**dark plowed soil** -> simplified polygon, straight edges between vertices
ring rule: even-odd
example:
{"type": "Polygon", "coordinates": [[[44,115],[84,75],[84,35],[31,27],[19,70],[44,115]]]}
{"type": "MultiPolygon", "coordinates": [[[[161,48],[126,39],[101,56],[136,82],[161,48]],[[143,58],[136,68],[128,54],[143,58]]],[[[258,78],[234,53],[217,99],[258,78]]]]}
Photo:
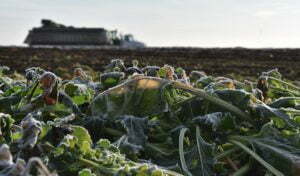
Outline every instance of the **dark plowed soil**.
{"type": "Polygon", "coordinates": [[[274,68],[278,68],[286,78],[294,80],[299,80],[300,74],[300,49],[255,49],[233,48],[148,48],[131,50],[129,49],[92,49],[94,50],[80,49],[65,50],[59,49],[42,49],[15,47],[0,47],[0,64],[8,66],[15,70],[22,72],[28,67],[37,66],[56,72],[61,72],[63,71],[72,73],[72,69],[79,65],[87,65],[93,69],[98,71],[102,70],[104,65],[108,63],[111,58],[120,58],[124,60],[126,64],[130,63],[132,59],[138,59],[142,65],[157,65],[161,66],[165,64],[169,64],[182,67],[189,71],[194,70],[203,70],[209,74],[220,75],[236,74],[247,77],[257,76],[261,72],[274,68]]]}

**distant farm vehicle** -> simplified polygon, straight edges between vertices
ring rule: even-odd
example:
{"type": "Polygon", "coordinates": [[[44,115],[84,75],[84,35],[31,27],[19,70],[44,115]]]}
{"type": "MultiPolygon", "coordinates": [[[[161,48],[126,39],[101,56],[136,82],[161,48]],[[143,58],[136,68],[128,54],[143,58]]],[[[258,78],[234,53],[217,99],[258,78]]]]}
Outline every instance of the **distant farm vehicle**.
{"type": "Polygon", "coordinates": [[[43,19],[41,22],[43,26],[36,28],[31,29],[24,42],[31,47],[40,48],[103,48],[107,47],[136,48],[142,48],[146,46],[144,43],[135,40],[132,34],[127,34],[123,35],[119,33],[115,30],[110,31],[103,28],[79,28],[71,26],[67,26],[60,24],[54,22],[50,20],[43,19]]]}

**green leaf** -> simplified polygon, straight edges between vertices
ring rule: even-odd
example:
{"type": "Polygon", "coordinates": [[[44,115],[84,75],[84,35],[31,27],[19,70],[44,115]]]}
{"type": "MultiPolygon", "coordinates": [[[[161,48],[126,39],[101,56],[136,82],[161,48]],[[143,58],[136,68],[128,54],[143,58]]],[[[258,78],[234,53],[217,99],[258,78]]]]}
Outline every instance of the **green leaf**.
{"type": "Polygon", "coordinates": [[[70,148],[75,148],[76,143],[77,145],[78,139],[78,138],[74,136],[70,135],[66,135],[62,141],[62,142],[58,145],[63,146],[70,148]]]}
{"type": "Polygon", "coordinates": [[[179,82],[172,82],[172,85],[176,88],[184,90],[194,95],[198,96],[202,98],[206,101],[213,104],[214,105],[216,105],[225,110],[231,112],[244,120],[245,120],[249,121],[251,118],[248,113],[245,112],[240,109],[232,104],[219,98],[212,95],[200,89],[194,88],[186,85],[179,82]]]}
{"type": "Polygon", "coordinates": [[[156,170],[152,172],[151,175],[152,176],[164,176],[164,173],[160,170],[156,170]]]}
{"type": "Polygon", "coordinates": [[[275,108],[280,108],[284,107],[285,108],[289,107],[294,108],[298,105],[300,104],[300,97],[282,97],[269,104],[270,107],[275,108]]]}
{"type": "Polygon", "coordinates": [[[282,128],[286,126],[290,127],[291,128],[299,127],[299,125],[284,111],[280,109],[272,108],[267,105],[263,103],[259,104],[257,104],[253,105],[253,110],[252,112],[253,116],[260,117],[261,119],[265,119],[269,118],[270,119],[274,119],[274,121],[278,123],[279,126],[278,127],[282,128]]]}
{"type": "Polygon", "coordinates": [[[238,146],[244,150],[244,151],[250,155],[261,164],[276,176],[284,176],[284,174],[279,171],[271,165],[265,161],[258,155],[246,146],[239,142],[234,140],[231,140],[230,142],[238,146]]]}
{"type": "Polygon", "coordinates": [[[197,175],[202,176],[209,176],[213,175],[213,167],[215,163],[215,162],[213,154],[214,149],[214,145],[207,143],[200,135],[200,129],[197,125],[196,130],[197,145],[200,162],[200,164],[199,169],[200,167],[200,172],[197,173],[197,175]]]}
{"type": "Polygon", "coordinates": [[[13,124],[15,121],[11,116],[10,114],[5,114],[0,112],[0,142],[3,143],[8,143],[12,142],[13,138],[11,129],[13,125],[13,124]]]}
{"type": "Polygon", "coordinates": [[[78,172],[80,173],[77,175],[82,176],[95,176],[97,175],[93,174],[91,170],[86,168],[84,169],[78,172]]]}
{"type": "Polygon", "coordinates": [[[119,84],[122,79],[124,79],[125,75],[123,72],[118,72],[119,71],[115,72],[110,72],[101,74],[100,78],[101,82],[105,89],[107,89],[115,86],[119,84]]]}
{"type": "Polygon", "coordinates": [[[90,135],[86,129],[80,126],[77,126],[73,125],[72,127],[71,125],[72,131],[73,129],[72,135],[76,137],[78,140],[78,144],[80,148],[85,148],[87,144],[91,145],[92,143],[92,141],[90,135]]]}
{"type": "Polygon", "coordinates": [[[83,141],[83,142],[80,147],[80,151],[81,150],[83,154],[89,154],[87,153],[91,152],[91,144],[87,141],[83,141]]]}
{"type": "Polygon", "coordinates": [[[97,142],[97,146],[102,147],[100,148],[108,149],[110,146],[111,145],[109,140],[107,139],[101,139],[97,142]]]}
{"type": "Polygon", "coordinates": [[[234,118],[230,113],[226,113],[217,112],[213,113],[207,114],[206,115],[193,118],[193,121],[201,126],[206,127],[211,127],[209,128],[213,131],[222,130],[231,130],[235,129],[236,125],[234,119],[234,118]]]}
{"type": "Polygon", "coordinates": [[[284,136],[281,132],[276,129],[269,124],[267,124],[262,128],[260,133],[256,136],[237,136],[229,138],[235,140],[234,144],[242,148],[248,153],[255,157],[259,156],[260,159],[256,158],[258,162],[259,162],[275,174],[275,173],[283,175],[291,176],[294,175],[299,175],[300,171],[300,153],[299,144],[294,142],[292,138],[284,136]],[[246,146],[242,143],[248,144],[252,146],[256,153],[249,151],[246,146]]]}
{"type": "Polygon", "coordinates": [[[247,109],[249,106],[251,102],[251,94],[243,90],[234,90],[228,89],[226,90],[218,90],[214,91],[214,95],[215,94],[220,98],[223,100],[227,101],[243,110],[247,109]]]}
{"type": "Polygon", "coordinates": [[[196,88],[200,88],[203,89],[204,88],[214,81],[213,77],[209,76],[204,76],[202,77],[198,80],[196,82],[196,86],[195,84],[196,88]]]}
{"type": "Polygon", "coordinates": [[[82,84],[77,84],[69,82],[70,83],[68,83],[64,85],[64,89],[67,95],[68,95],[72,98],[73,102],[77,105],[80,105],[85,103],[89,103],[91,100],[94,93],[91,89],[86,86],[88,85],[82,84]]]}

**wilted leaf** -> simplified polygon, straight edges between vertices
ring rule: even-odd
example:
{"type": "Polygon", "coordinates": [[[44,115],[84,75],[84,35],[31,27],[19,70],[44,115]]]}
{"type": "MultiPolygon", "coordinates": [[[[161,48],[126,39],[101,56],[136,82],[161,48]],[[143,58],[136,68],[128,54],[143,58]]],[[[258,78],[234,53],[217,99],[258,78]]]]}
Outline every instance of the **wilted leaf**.
{"type": "Polygon", "coordinates": [[[100,94],[92,101],[91,106],[92,114],[95,116],[116,117],[122,115],[132,115],[140,117],[143,117],[167,111],[168,106],[164,99],[163,94],[163,89],[168,83],[167,81],[162,79],[157,78],[145,77],[130,80],[118,86],[108,90],[100,94]]]}

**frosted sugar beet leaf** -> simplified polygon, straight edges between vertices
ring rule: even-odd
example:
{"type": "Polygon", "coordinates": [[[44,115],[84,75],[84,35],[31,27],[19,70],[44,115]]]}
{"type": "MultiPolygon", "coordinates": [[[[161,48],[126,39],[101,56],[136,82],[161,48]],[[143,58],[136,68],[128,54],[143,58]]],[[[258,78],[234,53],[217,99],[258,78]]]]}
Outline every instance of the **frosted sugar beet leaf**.
{"type": "MultiPolygon", "coordinates": [[[[170,98],[172,98],[176,101],[174,97],[166,96],[165,91],[172,91],[172,88],[167,90],[165,87],[169,85],[169,81],[164,79],[149,77],[139,77],[128,81],[120,85],[103,92],[97,96],[91,104],[91,109],[94,116],[100,115],[102,116],[113,117],[123,115],[132,115],[140,117],[144,117],[168,111],[169,107],[170,98]]],[[[170,93],[173,95],[175,93],[170,93]]]]}

